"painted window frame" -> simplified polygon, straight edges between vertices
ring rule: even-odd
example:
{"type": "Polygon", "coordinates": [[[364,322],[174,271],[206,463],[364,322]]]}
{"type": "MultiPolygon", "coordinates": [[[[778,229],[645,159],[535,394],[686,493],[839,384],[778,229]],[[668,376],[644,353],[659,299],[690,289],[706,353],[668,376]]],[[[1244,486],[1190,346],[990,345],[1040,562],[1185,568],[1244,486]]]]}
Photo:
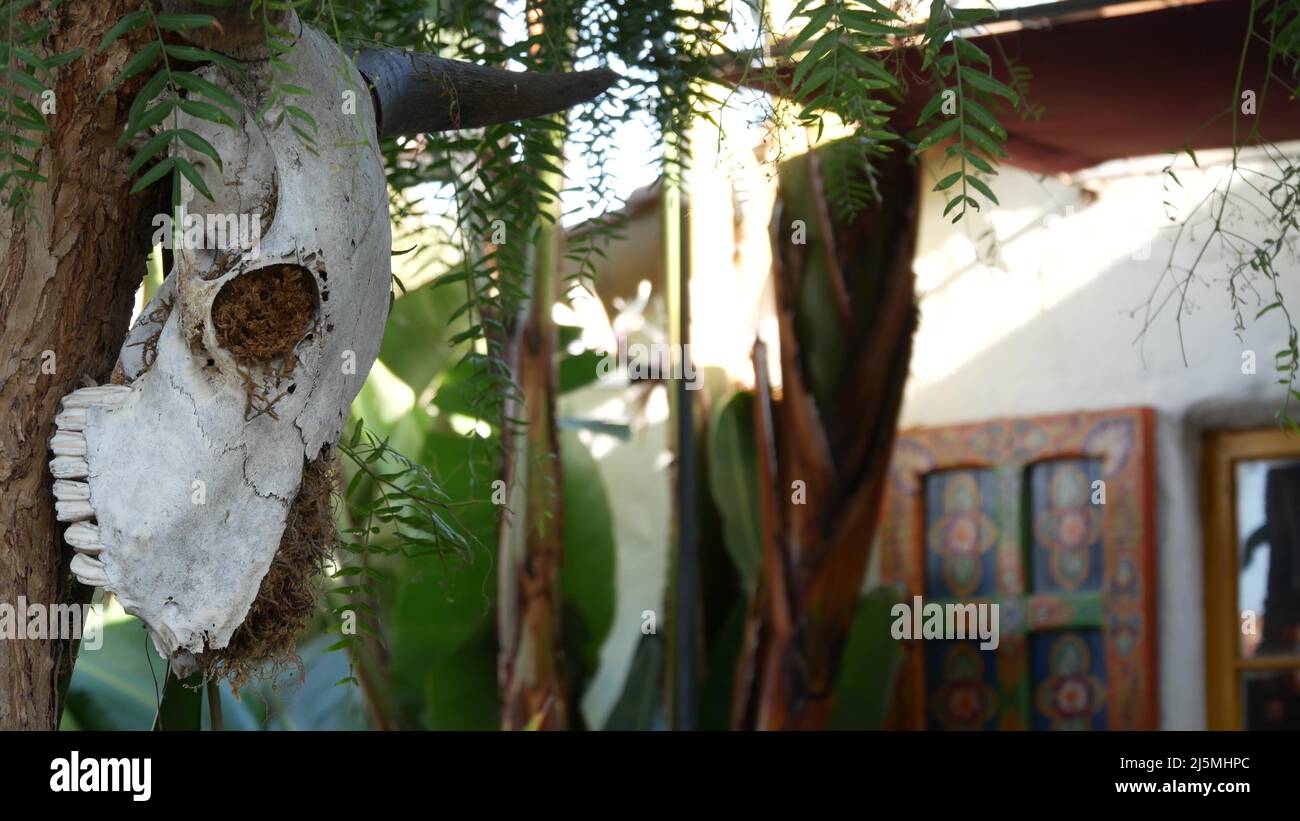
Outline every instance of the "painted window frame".
{"type": "MultiPolygon", "coordinates": [[[[924,475],[934,471],[964,468],[1014,469],[1023,473],[1029,465],[1054,459],[1101,458],[1108,499],[1103,514],[1103,605],[1107,659],[1107,728],[1129,730],[1159,729],[1157,646],[1154,412],[1149,408],[1124,408],[1045,416],[1003,418],[980,423],[902,430],[896,441],[882,510],[881,579],[899,586],[908,598],[925,593],[924,475]],[[1128,651],[1115,650],[1121,632],[1128,651]],[[1110,431],[1128,432],[1110,437],[1110,431]]],[[[909,640],[888,726],[906,729],[927,728],[923,641],[909,640]]],[[[1036,614],[1031,601],[1024,616],[1029,630],[1068,625],[1068,613],[1057,626],[1057,613],[1036,614]]],[[[1023,532],[1013,537],[1023,557],[1023,532]]]]}

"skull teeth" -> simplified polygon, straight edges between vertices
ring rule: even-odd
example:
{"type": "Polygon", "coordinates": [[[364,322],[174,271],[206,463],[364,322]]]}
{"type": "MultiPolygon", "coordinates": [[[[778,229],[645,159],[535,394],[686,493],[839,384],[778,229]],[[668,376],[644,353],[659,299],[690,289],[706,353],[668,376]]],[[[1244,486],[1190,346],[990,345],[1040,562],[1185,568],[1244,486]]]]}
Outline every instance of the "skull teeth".
{"type": "Polygon", "coordinates": [[[99,561],[86,555],[79,553],[72,558],[70,569],[81,583],[91,586],[104,586],[109,582],[103,564],[99,561]]]}
{"type": "Polygon", "coordinates": [[[90,487],[88,483],[68,480],[55,480],[53,487],[53,492],[57,501],[90,501],[90,487]]]}
{"type": "Polygon", "coordinates": [[[104,549],[100,539],[100,532],[97,525],[89,522],[75,522],[66,529],[65,539],[69,545],[79,552],[91,556],[96,556],[104,549]]]}
{"type": "Polygon", "coordinates": [[[55,423],[58,428],[63,431],[84,431],[86,419],[86,408],[82,407],[76,407],[65,410],[55,416],[55,423]]]}
{"type": "Polygon", "coordinates": [[[89,467],[86,458],[73,456],[58,456],[50,462],[51,474],[57,479],[86,479],[89,475],[89,467]]]}
{"type": "MultiPolygon", "coordinates": [[[[126,386],[103,386],[76,390],[63,398],[63,411],[55,417],[56,431],[50,440],[50,450],[55,454],[50,463],[50,470],[55,479],[53,486],[56,518],[60,521],[75,523],[68,529],[67,538],[74,548],[96,553],[101,549],[97,525],[87,523],[94,519],[95,513],[90,503],[90,488],[87,482],[77,480],[88,478],[87,444],[84,432],[87,410],[92,405],[114,406],[131,392],[126,386]]],[[[94,577],[93,571],[86,578],[94,577]]]]}
{"type": "Polygon", "coordinates": [[[86,438],[82,432],[58,430],[52,437],[50,443],[51,451],[57,456],[73,456],[84,457],[87,452],[86,438]]]}
{"type": "Polygon", "coordinates": [[[116,406],[130,394],[131,390],[128,386],[116,385],[104,385],[106,386],[89,387],[76,390],[64,397],[62,403],[64,411],[78,408],[83,409],[93,405],[116,406]]]}
{"type": "Polygon", "coordinates": [[[88,501],[76,500],[62,501],[56,499],[55,506],[56,517],[58,521],[67,522],[77,522],[86,521],[94,518],[94,510],[88,501]]]}

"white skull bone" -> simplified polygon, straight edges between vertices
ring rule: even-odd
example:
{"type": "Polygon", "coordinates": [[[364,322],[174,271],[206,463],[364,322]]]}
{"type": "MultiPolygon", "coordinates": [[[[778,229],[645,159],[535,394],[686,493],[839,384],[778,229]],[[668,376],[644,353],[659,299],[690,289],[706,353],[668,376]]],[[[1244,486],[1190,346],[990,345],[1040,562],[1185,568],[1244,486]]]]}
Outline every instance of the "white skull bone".
{"type": "Polygon", "coordinates": [[[389,300],[391,239],[385,182],[370,99],[363,78],[330,39],[306,25],[286,60],[295,67],[291,81],[314,92],[291,99],[317,123],[313,154],[289,127],[272,128],[273,110],[259,122],[255,116],[271,83],[268,64],[248,64],[244,78],[218,66],[202,69],[205,76],[244,104],[238,131],[181,114],[179,125],[205,137],[223,157],[223,171],[200,154],[184,155],[201,168],[215,202],[195,197],[189,205],[194,215],[261,215],[264,232],[256,249],[175,248],[173,271],[127,339],[119,361],[128,384],[81,389],[66,397],[52,444],[57,518],[72,523],[65,536],[76,551],[71,570],[84,582],[113,591],[126,611],[140,617],[176,672],[192,670],[195,654],[225,647],[249,610],[281,541],[289,508],[302,480],[303,466],[333,445],[380,346],[389,300]],[[212,321],[217,295],[243,277],[243,287],[285,270],[298,274],[315,311],[303,327],[284,327],[292,353],[253,364],[232,349],[212,321]]]}

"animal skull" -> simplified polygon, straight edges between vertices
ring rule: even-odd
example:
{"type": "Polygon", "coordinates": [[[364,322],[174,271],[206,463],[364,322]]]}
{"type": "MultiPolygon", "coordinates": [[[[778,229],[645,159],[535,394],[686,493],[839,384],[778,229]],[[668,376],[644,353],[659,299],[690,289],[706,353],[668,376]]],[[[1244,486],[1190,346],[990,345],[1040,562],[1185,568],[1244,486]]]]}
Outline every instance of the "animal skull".
{"type": "Polygon", "coordinates": [[[291,129],[273,127],[279,106],[257,118],[275,78],[265,56],[265,10],[260,19],[246,0],[235,0],[226,11],[213,11],[222,25],[186,32],[197,45],[240,52],[244,73],[213,66],[202,70],[207,78],[243,104],[243,119],[234,130],[180,113],[178,126],[203,136],[220,153],[223,168],[186,147],[184,157],[200,169],[215,200],[192,199],[191,215],[205,219],[200,243],[174,248],[174,269],[130,332],[119,357],[120,382],[75,391],[64,398],[51,443],[56,516],[69,525],[64,536],[76,553],[70,566],[76,578],[114,593],[126,611],[141,618],[178,676],[193,670],[201,653],[226,647],[248,613],[277,550],[307,462],[329,456],[354,398],[378,353],[389,302],[391,239],[385,177],[377,138],[474,127],[555,113],[600,94],[618,78],[606,69],[560,74],[518,73],[384,47],[367,48],[350,61],[327,36],[300,22],[292,11],[269,11],[280,29],[301,31],[296,43],[280,59],[290,64],[293,84],[311,90],[291,100],[318,124],[312,152],[291,129]],[[262,237],[253,248],[222,247],[221,221],[256,215],[262,237]]]}
{"type": "Polygon", "coordinates": [[[281,541],[288,511],[302,480],[304,465],[331,449],[380,346],[389,301],[391,238],[385,181],[370,95],[359,71],[326,36],[304,25],[300,39],[284,58],[294,66],[293,82],[313,91],[292,99],[317,122],[313,154],[288,127],[273,128],[276,109],[257,119],[270,80],[268,64],[248,64],[246,77],[217,66],[203,68],[206,78],[243,103],[243,120],[235,130],[181,114],[179,125],[205,137],[224,159],[224,171],[200,153],[185,154],[203,173],[216,201],[194,197],[190,212],[196,216],[261,215],[259,248],[213,248],[215,220],[206,220],[205,248],[177,247],[167,281],[130,332],[119,361],[124,384],[84,388],[65,396],[51,445],[57,518],[70,523],[65,538],[76,551],[71,570],[82,582],[112,591],[126,611],[141,618],[178,675],[191,671],[199,653],[225,647],[248,612],[281,541]]]}

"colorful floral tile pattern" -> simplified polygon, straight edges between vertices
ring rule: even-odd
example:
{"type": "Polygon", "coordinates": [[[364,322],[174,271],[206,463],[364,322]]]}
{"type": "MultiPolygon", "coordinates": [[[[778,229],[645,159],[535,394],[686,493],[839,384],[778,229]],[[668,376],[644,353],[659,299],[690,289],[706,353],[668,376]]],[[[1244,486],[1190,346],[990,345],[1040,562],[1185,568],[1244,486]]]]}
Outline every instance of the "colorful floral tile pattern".
{"type": "Polygon", "coordinates": [[[1036,634],[1030,639],[1031,678],[1034,683],[1032,719],[1032,728],[1038,730],[1081,730],[1106,728],[1106,680],[1104,633],[1098,629],[1077,631],[1047,631],[1036,634]]]}
{"type": "Polygon", "coordinates": [[[997,602],[1000,609],[1000,645],[996,651],[980,651],[973,641],[912,641],[892,712],[894,727],[967,729],[1153,729],[1158,726],[1154,608],[1155,545],[1153,415],[1149,409],[1123,409],[905,431],[897,439],[884,503],[881,540],[883,580],[902,584],[910,595],[940,602],[997,602]]]}
{"type": "Polygon", "coordinates": [[[1099,589],[1102,582],[1103,512],[1105,506],[1093,502],[1097,492],[1095,483],[1101,481],[1101,459],[1070,459],[1035,463],[1027,468],[1030,506],[1032,547],[1030,557],[1032,590],[1036,593],[1059,592],[1068,593],[1099,589]]]}
{"type": "Polygon", "coordinates": [[[978,470],[935,471],[925,478],[926,552],[926,586],[932,596],[964,598],[995,595],[997,588],[996,558],[998,499],[997,476],[990,471],[978,470]]]}

